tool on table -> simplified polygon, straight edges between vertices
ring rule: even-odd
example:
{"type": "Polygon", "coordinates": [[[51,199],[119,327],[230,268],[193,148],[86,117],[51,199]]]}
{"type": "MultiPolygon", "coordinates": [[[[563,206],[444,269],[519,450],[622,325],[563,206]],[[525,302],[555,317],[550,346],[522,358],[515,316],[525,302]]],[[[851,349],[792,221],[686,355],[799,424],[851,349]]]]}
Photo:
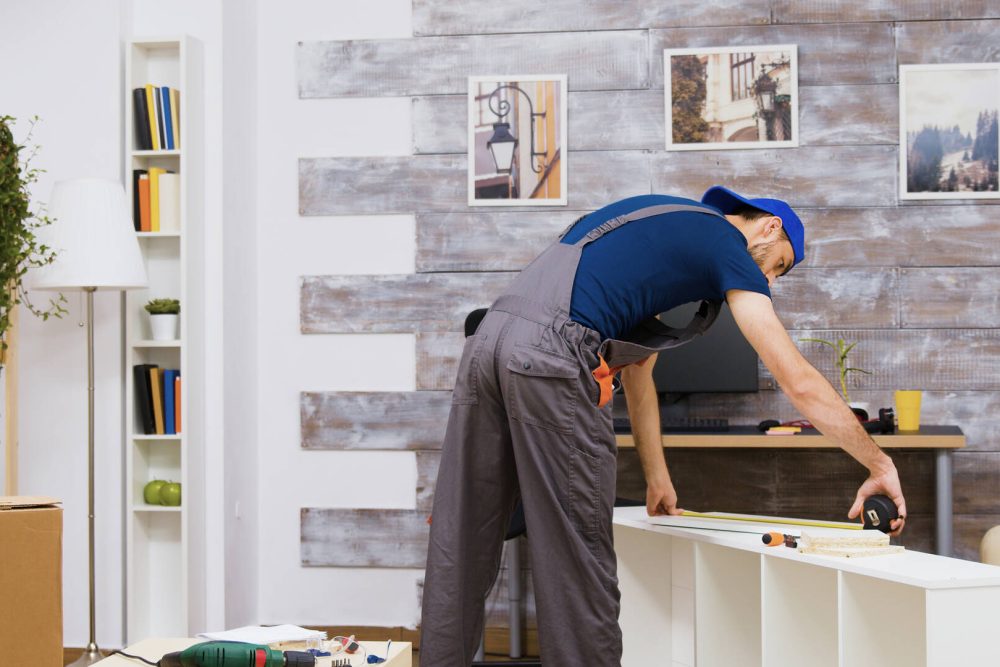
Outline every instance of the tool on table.
{"type": "Polygon", "coordinates": [[[770,531],[762,535],[762,542],[768,546],[778,546],[782,544],[788,547],[794,548],[798,546],[797,537],[793,535],[784,534],[776,531],[770,531]]]}
{"type": "Polygon", "coordinates": [[[226,641],[210,641],[194,645],[182,651],[165,654],[158,662],[152,662],[143,658],[118,651],[114,652],[126,657],[140,660],[148,664],[160,667],[316,667],[316,658],[309,653],[298,651],[282,651],[269,648],[265,645],[226,641]]]}
{"type": "MultiPolygon", "coordinates": [[[[855,413],[864,429],[870,434],[894,434],[896,429],[894,412],[892,408],[880,408],[877,419],[868,419],[867,412],[858,408],[855,413]]],[[[814,425],[806,420],[798,420],[783,422],[772,419],[768,419],[760,422],[757,427],[759,431],[769,434],[781,434],[784,427],[798,427],[802,429],[815,429],[814,425]],[[770,432],[777,428],[775,433],[770,432]]]]}

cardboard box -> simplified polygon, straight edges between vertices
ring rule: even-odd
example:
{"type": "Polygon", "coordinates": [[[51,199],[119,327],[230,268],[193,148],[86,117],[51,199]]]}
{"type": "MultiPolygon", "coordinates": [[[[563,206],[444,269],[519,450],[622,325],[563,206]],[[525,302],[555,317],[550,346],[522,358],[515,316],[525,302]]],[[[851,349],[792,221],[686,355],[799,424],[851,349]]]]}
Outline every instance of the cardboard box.
{"type": "Polygon", "coordinates": [[[0,496],[0,652],[0,665],[41,667],[61,667],[63,663],[62,609],[62,510],[57,499],[45,497],[0,496]]]}

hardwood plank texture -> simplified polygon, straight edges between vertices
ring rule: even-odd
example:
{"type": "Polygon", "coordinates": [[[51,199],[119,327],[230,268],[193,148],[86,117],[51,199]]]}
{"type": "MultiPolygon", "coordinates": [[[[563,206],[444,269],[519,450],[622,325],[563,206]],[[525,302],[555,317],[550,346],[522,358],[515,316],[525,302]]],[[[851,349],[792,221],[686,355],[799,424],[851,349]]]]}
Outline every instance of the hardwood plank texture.
{"type": "Polygon", "coordinates": [[[955,268],[900,269],[900,282],[902,326],[910,328],[1000,327],[1000,267],[955,268]]]}
{"type": "Polygon", "coordinates": [[[458,369],[458,363],[463,350],[464,336],[463,332],[450,332],[438,333],[429,332],[416,334],[416,390],[452,390],[458,369]]]}
{"type": "MultiPolygon", "coordinates": [[[[871,371],[874,375],[850,374],[848,384],[849,389],[861,387],[870,390],[893,390],[906,387],[915,387],[925,390],[953,391],[962,390],[1000,390],[1000,329],[946,329],[912,330],[886,329],[882,330],[834,330],[789,331],[790,335],[806,358],[836,386],[840,378],[834,364],[834,353],[830,348],[819,343],[803,342],[802,338],[818,338],[835,342],[839,337],[858,345],[850,352],[849,361],[851,366],[871,371]]],[[[773,386],[773,378],[767,368],[760,364],[761,387],[773,386]]]]}
{"type": "Polygon", "coordinates": [[[559,237],[560,233],[587,211],[569,211],[561,209],[541,212],[485,211],[457,211],[445,213],[418,213],[416,225],[416,272],[510,271],[519,271],[559,237]]]}
{"type": "Polygon", "coordinates": [[[964,19],[995,18],[1000,16],[1000,6],[990,0],[880,0],[876,2],[845,2],[841,0],[772,0],[773,23],[833,23],[883,21],[923,21],[947,19],[964,19]]]}
{"type": "Polygon", "coordinates": [[[798,44],[799,86],[886,83],[894,83],[897,77],[894,50],[894,37],[891,25],[886,23],[845,23],[841,24],[742,26],[711,28],[682,28],[650,31],[650,47],[651,87],[663,90],[664,85],[663,52],[664,48],[689,48],[737,45],[798,44]]]}
{"type": "Polygon", "coordinates": [[[570,90],[611,90],[649,88],[647,32],[638,30],[611,31],[548,33],[543,41],[530,34],[504,34],[396,39],[300,42],[296,51],[299,98],[409,96],[418,95],[466,94],[467,77],[471,75],[537,73],[541,62],[543,73],[567,74],[570,90]]]}
{"type": "Polygon", "coordinates": [[[306,276],[301,280],[301,333],[407,333],[421,331],[462,331],[465,319],[470,311],[490,303],[505,290],[516,274],[512,273],[441,273],[437,274],[410,274],[371,276],[306,276]]]}
{"type": "Polygon", "coordinates": [[[902,267],[979,266],[1000,266],[1000,227],[991,208],[973,204],[954,204],[944,209],[934,206],[811,209],[799,211],[807,230],[807,257],[805,266],[898,266],[902,267]]]}
{"type": "Polygon", "coordinates": [[[676,0],[672,2],[653,3],[642,0],[628,0],[580,3],[576,0],[550,0],[544,3],[501,3],[484,0],[467,0],[463,2],[442,2],[434,0],[414,0],[412,18],[414,35],[453,35],[514,32],[544,32],[576,30],[616,30],[638,28],[748,24],[757,25],[770,23],[770,0],[719,0],[709,3],[698,0],[676,0]]]}
{"type": "MultiPolygon", "coordinates": [[[[800,144],[804,146],[817,145],[898,145],[898,91],[895,85],[835,85],[800,87],[800,144]]],[[[626,90],[622,91],[583,91],[570,93],[568,97],[568,123],[573,130],[567,134],[569,151],[610,150],[643,150],[658,151],[664,149],[664,98],[662,90],[626,90]]],[[[464,154],[467,150],[467,100],[465,96],[441,95],[414,97],[411,120],[414,154],[464,154]]]]}
{"type": "Polygon", "coordinates": [[[431,450],[440,448],[451,403],[451,392],[422,391],[418,392],[302,392],[300,398],[301,445],[305,449],[359,449],[392,450],[419,449],[431,450]]]}
{"type": "Polygon", "coordinates": [[[429,513],[432,508],[435,486],[439,468],[441,456],[440,451],[416,451],[417,475],[416,502],[416,510],[429,513]]]}
{"type": "Polygon", "coordinates": [[[389,509],[344,509],[302,508],[300,512],[301,562],[303,566],[421,568],[425,567],[429,529],[426,514],[415,510],[389,509]]]}
{"type": "Polygon", "coordinates": [[[896,146],[814,146],[795,149],[663,152],[651,155],[652,191],[668,193],[693,193],[687,196],[699,197],[710,186],[721,183],[749,197],[764,196],[784,199],[794,207],[864,207],[893,205],[896,200],[896,146]]]}
{"type": "MultiPolygon", "coordinates": [[[[465,155],[425,155],[409,157],[304,158],[299,160],[299,211],[301,215],[377,214],[467,210],[467,176],[465,155]]],[[[618,199],[650,192],[649,155],[636,151],[580,151],[567,153],[568,209],[597,208],[618,199]]],[[[524,207],[519,210],[553,210],[544,207],[524,207]]]]}
{"type": "Polygon", "coordinates": [[[898,277],[895,269],[813,269],[799,267],[775,283],[771,290],[775,309],[787,329],[828,328],[835,326],[847,329],[892,328],[898,326],[898,277]]]}
{"type": "MultiPolygon", "coordinates": [[[[902,23],[895,26],[898,64],[941,64],[995,62],[1000,61],[1000,42],[996,39],[1000,31],[1000,20],[977,20],[973,21],[949,21],[902,23]]],[[[993,15],[997,14],[996,3],[991,1],[993,15]]]]}

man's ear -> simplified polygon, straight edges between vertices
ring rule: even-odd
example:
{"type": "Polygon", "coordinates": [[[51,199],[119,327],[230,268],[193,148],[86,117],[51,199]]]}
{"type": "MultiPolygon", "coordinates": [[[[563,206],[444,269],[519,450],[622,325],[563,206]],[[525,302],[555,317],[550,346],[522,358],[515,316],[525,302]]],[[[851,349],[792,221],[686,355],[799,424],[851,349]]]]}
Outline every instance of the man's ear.
{"type": "Polygon", "coordinates": [[[764,236],[769,240],[775,240],[783,227],[783,222],[781,218],[777,216],[772,216],[766,219],[764,227],[764,236]]]}

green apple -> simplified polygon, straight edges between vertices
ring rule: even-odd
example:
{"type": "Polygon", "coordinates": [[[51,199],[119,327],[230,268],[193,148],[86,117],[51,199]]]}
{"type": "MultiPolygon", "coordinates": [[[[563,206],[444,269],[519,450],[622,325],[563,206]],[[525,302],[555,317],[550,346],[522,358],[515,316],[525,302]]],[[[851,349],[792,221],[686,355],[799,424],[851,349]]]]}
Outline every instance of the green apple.
{"type": "Polygon", "coordinates": [[[170,506],[180,506],[181,502],[181,484],[177,482],[165,482],[159,491],[159,497],[161,505],[170,506]]]}
{"type": "Polygon", "coordinates": [[[160,495],[161,487],[167,483],[163,480],[153,480],[146,484],[143,490],[143,495],[144,501],[148,504],[153,504],[157,505],[161,504],[160,495]]]}

